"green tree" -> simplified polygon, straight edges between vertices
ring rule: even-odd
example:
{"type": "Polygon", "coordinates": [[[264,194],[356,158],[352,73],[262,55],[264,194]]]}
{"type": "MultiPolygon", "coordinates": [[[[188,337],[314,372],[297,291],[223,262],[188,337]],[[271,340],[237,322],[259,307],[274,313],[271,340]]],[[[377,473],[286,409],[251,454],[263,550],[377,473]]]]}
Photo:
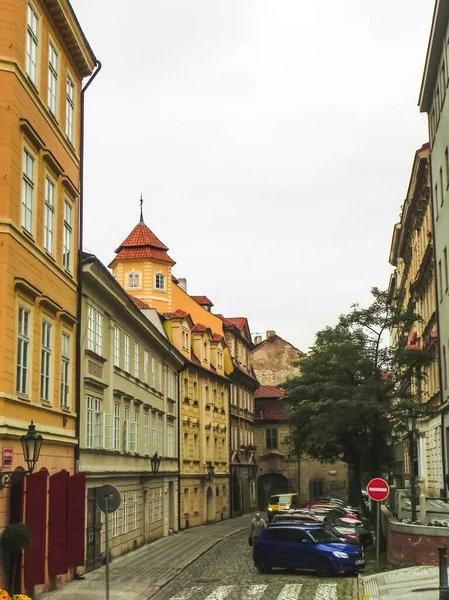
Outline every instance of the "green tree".
{"type": "Polygon", "coordinates": [[[300,374],[286,381],[286,398],[290,403],[290,417],[293,428],[293,441],[297,452],[324,461],[342,460],[352,467],[354,487],[350,492],[350,501],[357,504],[361,502],[361,483],[364,472],[369,477],[378,476],[389,459],[389,449],[385,440],[393,425],[406,412],[422,413],[426,409],[421,405],[419,392],[423,376],[423,366],[428,365],[432,359],[429,353],[407,348],[407,341],[412,326],[419,318],[411,304],[403,310],[401,298],[392,298],[384,291],[372,288],[373,302],[367,309],[354,304],[349,314],[340,316],[336,326],[326,328],[316,334],[315,343],[308,353],[297,362],[300,374]],[[397,331],[397,343],[392,347],[388,342],[389,331],[397,331]]]}

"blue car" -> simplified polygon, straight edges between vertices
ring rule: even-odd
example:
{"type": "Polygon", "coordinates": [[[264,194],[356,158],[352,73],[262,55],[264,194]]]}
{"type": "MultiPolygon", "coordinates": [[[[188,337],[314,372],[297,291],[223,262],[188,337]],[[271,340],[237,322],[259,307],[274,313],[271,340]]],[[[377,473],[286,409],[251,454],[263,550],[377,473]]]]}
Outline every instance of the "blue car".
{"type": "Polygon", "coordinates": [[[341,573],[355,573],[364,568],[365,564],[365,556],[361,547],[345,543],[326,528],[320,525],[290,524],[286,525],[271,525],[264,529],[258,539],[254,548],[253,557],[255,566],[260,573],[269,573],[274,568],[313,570],[321,577],[327,577],[341,573]]]}

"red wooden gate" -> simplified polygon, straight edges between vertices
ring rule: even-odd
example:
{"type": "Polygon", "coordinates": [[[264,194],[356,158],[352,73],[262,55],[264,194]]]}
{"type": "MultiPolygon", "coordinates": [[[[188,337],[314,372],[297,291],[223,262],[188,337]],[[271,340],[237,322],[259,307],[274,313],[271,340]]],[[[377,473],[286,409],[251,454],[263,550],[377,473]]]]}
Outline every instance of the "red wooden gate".
{"type": "Polygon", "coordinates": [[[84,540],[85,528],[86,484],[86,473],[80,472],[70,477],[68,484],[68,508],[67,531],[67,564],[69,567],[84,566],[84,560],[85,538],[84,540]]]}
{"type": "Polygon", "coordinates": [[[47,513],[47,485],[48,471],[42,470],[27,478],[26,487],[26,502],[25,521],[31,532],[32,543],[31,547],[25,550],[25,567],[24,572],[25,586],[27,589],[39,584],[45,584],[46,531],[47,513]]]}
{"type": "Polygon", "coordinates": [[[50,577],[66,573],[68,569],[67,560],[67,501],[69,474],[66,470],[62,470],[50,477],[49,521],[48,573],[50,577]]]}

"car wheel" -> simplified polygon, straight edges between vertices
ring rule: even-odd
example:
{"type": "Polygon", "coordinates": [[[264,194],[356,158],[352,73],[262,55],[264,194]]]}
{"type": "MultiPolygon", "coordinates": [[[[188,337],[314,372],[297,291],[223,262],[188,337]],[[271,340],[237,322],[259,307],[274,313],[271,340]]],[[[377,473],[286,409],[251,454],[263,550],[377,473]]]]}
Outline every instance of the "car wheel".
{"type": "Polygon", "coordinates": [[[330,561],[327,559],[322,557],[317,559],[315,567],[316,574],[320,577],[330,577],[333,573],[332,567],[330,561]]]}
{"type": "Polygon", "coordinates": [[[258,556],[255,562],[255,565],[259,573],[264,574],[270,573],[272,569],[270,562],[267,556],[258,556]]]}

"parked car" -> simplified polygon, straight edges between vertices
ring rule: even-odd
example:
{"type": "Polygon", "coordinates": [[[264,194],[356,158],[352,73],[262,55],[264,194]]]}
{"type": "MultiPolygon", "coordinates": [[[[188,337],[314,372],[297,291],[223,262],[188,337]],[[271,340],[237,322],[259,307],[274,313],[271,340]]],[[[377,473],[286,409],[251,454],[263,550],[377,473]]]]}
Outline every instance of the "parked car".
{"type": "MultiPolygon", "coordinates": [[[[312,524],[319,525],[323,523],[319,518],[313,515],[293,512],[292,514],[284,513],[280,512],[274,516],[270,526],[280,524],[285,525],[292,524],[312,524]]],[[[332,524],[326,524],[324,525],[331,530],[333,534],[340,538],[343,542],[355,545],[361,545],[361,541],[357,533],[354,529],[347,527],[336,527],[332,524]]]]}
{"type": "Polygon", "coordinates": [[[358,546],[344,543],[326,527],[319,525],[272,525],[263,530],[254,548],[253,557],[255,566],[260,573],[269,573],[274,568],[313,570],[320,576],[325,577],[340,573],[355,573],[364,568],[365,564],[365,558],[363,550],[358,546]]]}
{"type": "Polygon", "coordinates": [[[271,495],[268,503],[267,512],[267,520],[270,522],[274,514],[283,509],[293,509],[298,507],[299,503],[299,497],[297,493],[285,493],[281,494],[277,494],[271,495]]]}

